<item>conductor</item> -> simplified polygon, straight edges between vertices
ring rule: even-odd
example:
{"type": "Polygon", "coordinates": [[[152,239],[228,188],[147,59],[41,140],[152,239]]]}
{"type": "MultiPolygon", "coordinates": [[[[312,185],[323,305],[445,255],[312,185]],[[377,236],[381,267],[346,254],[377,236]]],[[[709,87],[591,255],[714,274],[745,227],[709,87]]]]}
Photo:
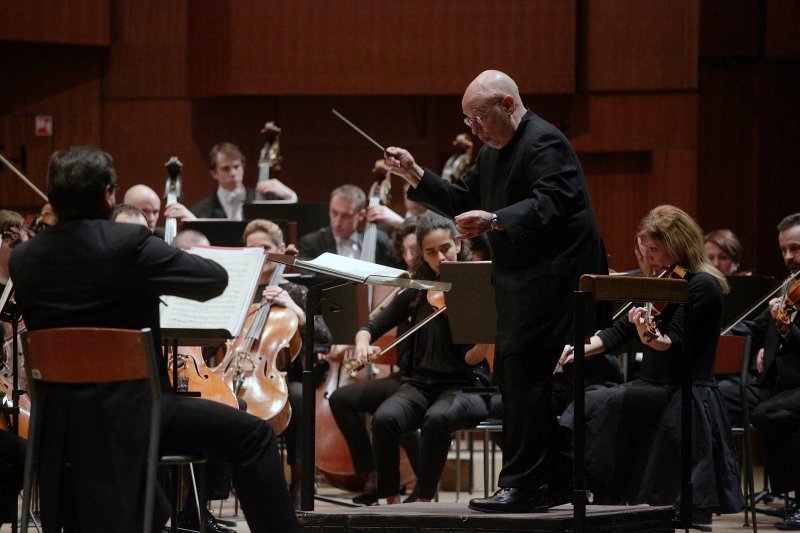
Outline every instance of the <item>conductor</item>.
{"type": "Polygon", "coordinates": [[[559,466],[567,466],[557,440],[557,421],[551,407],[551,377],[564,342],[570,338],[573,316],[571,292],[576,289],[579,276],[585,273],[607,273],[606,256],[590,201],[586,181],[574,150],[562,132],[524,107],[516,84],[507,74],[488,69],[469,84],[461,100],[465,123],[483,143],[473,167],[453,184],[417,164],[409,151],[396,147],[387,148],[385,158],[390,170],[410,183],[409,198],[455,220],[462,238],[472,238],[487,231],[494,258],[493,282],[495,290],[498,313],[495,378],[504,396],[504,456],[507,461],[499,475],[499,490],[491,497],[471,499],[469,508],[487,512],[545,512],[547,508],[567,500],[569,491],[559,466]]]}

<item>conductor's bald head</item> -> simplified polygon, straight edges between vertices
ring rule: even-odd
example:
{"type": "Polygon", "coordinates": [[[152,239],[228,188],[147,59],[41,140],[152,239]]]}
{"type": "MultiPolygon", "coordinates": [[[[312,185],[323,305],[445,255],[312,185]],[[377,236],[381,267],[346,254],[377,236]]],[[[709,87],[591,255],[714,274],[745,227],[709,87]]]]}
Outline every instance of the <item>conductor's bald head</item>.
{"type": "Polygon", "coordinates": [[[466,118],[465,122],[484,143],[499,150],[510,141],[526,111],[521,99],[517,85],[507,74],[496,70],[486,70],[478,75],[468,86],[462,99],[462,110],[466,118]]]}

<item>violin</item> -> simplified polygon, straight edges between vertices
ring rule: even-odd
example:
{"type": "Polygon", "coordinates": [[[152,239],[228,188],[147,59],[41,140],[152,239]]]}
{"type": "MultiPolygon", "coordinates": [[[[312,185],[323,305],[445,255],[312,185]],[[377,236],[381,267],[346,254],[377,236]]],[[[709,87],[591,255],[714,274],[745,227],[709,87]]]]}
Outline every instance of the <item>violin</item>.
{"type": "MultiPolygon", "coordinates": [[[[665,308],[668,304],[663,302],[648,302],[646,305],[646,328],[643,334],[647,343],[651,342],[659,337],[660,333],[658,330],[654,317],[662,313],[665,308]]],[[[685,279],[688,270],[677,264],[667,267],[659,273],[658,278],[667,279],[685,279]]]]}
{"type": "Polygon", "coordinates": [[[796,305],[800,297],[800,280],[789,281],[788,279],[783,283],[783,287],[781,301],[781,306],[775,318],[778,323],[788,327],[790,323],[790,313],[796,309],[796,305]]]}

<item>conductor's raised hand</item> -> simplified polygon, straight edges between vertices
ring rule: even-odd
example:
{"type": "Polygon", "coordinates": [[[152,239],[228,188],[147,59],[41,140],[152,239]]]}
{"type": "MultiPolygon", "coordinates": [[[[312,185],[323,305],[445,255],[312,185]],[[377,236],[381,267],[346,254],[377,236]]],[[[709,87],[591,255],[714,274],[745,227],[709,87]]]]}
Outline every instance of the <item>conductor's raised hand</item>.
{"type": "Polygon", "coordinates": [[[413,157],[407,150],[397,147],[388,147],[384,154],[385,161],[388,168],[392,173],[398,175],[408,182],[411,186],[416,187],[421,180],[424,171],[415,161],[413,157]]]}
{"type": "Polygon", "coordinates": [[[487,231],[491,230],[491,222],[492,216],[489,212],[478,210],[472,210],[461,214],[455,217],[456,226],[460,234],[456,239],[467,239],[475,237],[487,231]]]}

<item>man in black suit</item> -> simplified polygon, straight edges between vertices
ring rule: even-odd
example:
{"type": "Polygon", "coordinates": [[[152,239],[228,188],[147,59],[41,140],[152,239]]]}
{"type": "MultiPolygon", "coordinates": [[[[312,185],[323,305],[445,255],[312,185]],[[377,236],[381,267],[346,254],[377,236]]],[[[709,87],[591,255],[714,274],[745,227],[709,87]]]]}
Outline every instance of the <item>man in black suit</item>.
{"type": "Polygon", "coordinates": [[[215,145],[209,153],[208,162],[211,176],[218,184],[217,191],[192,206],[191,211],[197,218],[220,218],[234,220],[244,220],[243,205],[252,204],[256,197],[256,192],[263,194],[267,199],[282,200],[297,202],[297,196],[295,192],[275,177],[258,183],[255,189],[247,188],[243,185],[245,157],[236,145],[228,142],[223,142],[215,145]]]}
{"type": "MultiPolygon", "coordinates": [[[[17,301],[29,330],[60,327],[152,328],[159,347],[159,297],[165,293],[204,301],[222,293],[227,283],[227,273],[218,264],[171,247],[140,225],[119,224],[106,220],[115,202],[116,177],[110,155],[91,147],[75,147],[52,155],[48,171],[49,196],[61,222],[13,250],[10,270],[15,283],[17,301]]],[[[131,435],[130,427],[146,427],[147,392],[129,384],[60,387],[43,385],[38,405],[47,407],[42,436],[39,471],[42,519],[45,530],[90,531],[131,531],[142,528],[143,460],[147,437],[144,431],[131,435]],[[66,456],[70,466],[62,466],[66,456]]],[[[165,393],[162,398],[161,450],[165,452],[199,453],[229,461],[233,466],[235,486],[251,531],[295,531],[296,521],[287,492],[275,436],[265,421],[215,402],[165,393]]],[[[156,515],[166,520],[163,496],[156,515]]],[[[166,384],[166,368],[162,363],[162,376],[166,384]]]]}
{"type": "MultiPolygon", "coordinates": [[[[366,218],[366,194],[358,187],[350,184],[340,186],[332,191],[329,206],[330,226],[318,230],[302,237],[298,243],[298,247],[301,257],[315,258],[324,252],[328,252],[358,259],[361,255],[364,235],[363,230],[358,230],[358,224],[366,218]]],[[[385,232],[378,230],[377,234],[375,262],[381,264],[389,266],[397,266],[396,261],[391,255],[391,240],[385,232]]]]}
{"type": "MultiPolygon", "coordinates": [[[[747,386],[747,399],[751,412],[751,420],[761,433],[766,446],[766,465],[771,487],[777,493],[800,489],[800,314],[793,309],[785,310],[782,296],[771,299],[768,308],[753,320],[743,322],[731,330],[734,335],[752,335],[754,348],[760,348],[756,360],[758,376],[753,384],[747,386]]],[[[777,226],[779,246],[785,263],[791,275],[800,272],[800,212],[784,218],[777,226]]],[[[735,421],[741,420],[741,406],[738,385],[721,387],[731,418],[735,421]]],[[[800,529],[800,509],[795,515],[788,517],[781,529],[800,529]]]]}
{"type": "Polygon", "coordinates": [[[495,377],[502,390],[504,409],[504,457],[507,461],[499,475],[499,490],[490,498],[470,500],[470,508],[491,512],[546,512],[549,503],[558,503],[553,485],[565,476],[555,468],[559,459],[566,459],[556,441],[557,423],[550,403],[552,375],[563,344],[572,338],[572,292],[576,289],[579,276],[585,273],[607,273],[606,257],[593,212],[584,176],[573,148],[561,132],[523,106],[515,81],[499,71],[484,71],[467,87],[462,100],[463,119],[484,144],[473,167],[454,184],[419,166],[408,151],[394,147],[387,149],[386,160],[391,170],[411,183],[409,198],[456,220],[462,238],[472,238],[487,231],[494,258],[493,282],[498,312],[495,377]]]}

